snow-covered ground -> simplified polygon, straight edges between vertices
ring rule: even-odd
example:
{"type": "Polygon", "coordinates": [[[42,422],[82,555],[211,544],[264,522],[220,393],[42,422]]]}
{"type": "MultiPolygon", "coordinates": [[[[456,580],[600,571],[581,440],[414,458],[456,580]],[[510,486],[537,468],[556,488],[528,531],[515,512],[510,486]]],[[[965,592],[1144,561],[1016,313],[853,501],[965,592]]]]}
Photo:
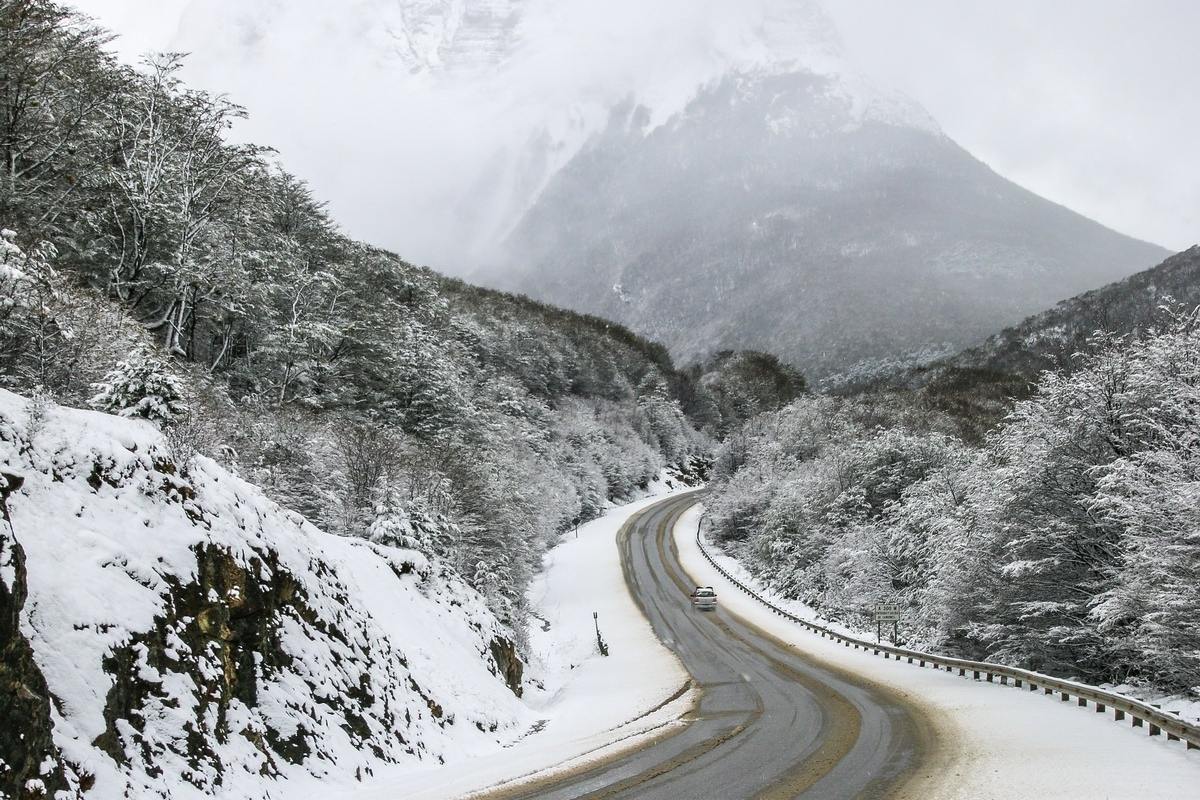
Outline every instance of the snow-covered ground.
{"type": "Polygon", "coordinates": [[[308,798],[327,783],[351,785],[386,763],[406,766],[462,759],[522,730],[530,713],[505,682],[496,653],[512,635],[458,576],[419,553],[324,533],[207,458],[197,458],[185,467],[150,423],[50,405],[40,410],[18,396],[0,389],[0,469],[24,480],[6,499],[12,525],[0,527],[0,578],[9,589],[22,579],[28,589],[20,626],[52,696],[53,742],[74,781],[94,784],[87,797],[278,797],[285,786],[288,794],[308,798]],[[13,556],[18,544],[24,551],[26,576],[13,556]]]}
{"type": "Polygon", "coordinates": [[[407,800],[429,800],[458,797],[506,783],[573,769],[666,732],[694,702],[683,664],[660,642],[636,605],[625,583],[616,539],[621,527],[638,512],[683,489],[671,489],[660,481],[647,498],[617,508],[579,528],[578,539],[570,535],[548,553],[543,571],[528,593],[534,612],[543,622],[530,632],[531,670],[544,687],[527,689],[525,703],[535,715],[527,735],[489,755],[477,754],[467,762],[450,761],[446,767],[379,773],[373,782],[352,792],[355,800],[395,800],[397,783],[402,783],[407,800]],[[597,613],[601,632],[609,648],[609,657],[599,655],[593,613],[597,613]]]}
{"type": "Polygon", "coordinates": [[[694,539],[702,507],[697,505],[681,518],[674,532],[681,562],[697,583],[715,586],[723,606],[813,657],[894,689],[923,710],[936,729],[937,741],[934,756],[898,797],[928,800],[963,800],[1043,798],[1094,800],[1101,798],[1200,798],[1200,751],[1186,751],[1182,742],[1168,742],[1164,736],[1149,738],[1147,730],[1104,718],[1090,707],[1085,709],[1011,687],[968,680],[949,673],[876,657],[866,652],[842,647],[774,614],[726,580],[702,555],[694,539]]]}
{"type": "Polygon", "coordinates": [[[183,456],[148,422],[27,401],[0,389],[0,473],[11,524],[0,524],[0,578],[9,598],[27,591],[19,627],[34,662],[24,680],[44,680],[54,701],[27,729],[52,735],[42,774],[71,790],[91,784],[87,797],[370,798],[456,797],[574,759],[576,764],[665,730],[691,703],[686,673],[641,616],[624,583],[616,541],[618,529],[635,513],[674,491],[661,480],[644,500],[612,510],[551,550],[529,600],[545,622],[530,634],[533,657],[516,696],[511,631],[493,617],[482,598],[453,572],[418,552],[324,533],[208,458],[183,456]],[[611,656],[597,653],[593,613],[597,613],[611,656]]]}

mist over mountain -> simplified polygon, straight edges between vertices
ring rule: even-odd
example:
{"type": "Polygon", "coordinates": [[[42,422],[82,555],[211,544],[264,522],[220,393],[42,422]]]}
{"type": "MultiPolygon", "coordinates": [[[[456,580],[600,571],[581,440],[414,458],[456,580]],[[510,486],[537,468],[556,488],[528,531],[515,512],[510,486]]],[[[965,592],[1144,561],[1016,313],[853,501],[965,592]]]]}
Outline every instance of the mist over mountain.
{"type": "Polygon", "coordinates": [[[682,109],[700,88],[730,71],[783,61],[823,70],[841,59],[841,44],[819,6],[806,0],[662,0],[651,5],[625,0],[597,4],[579,0],[362,0],[333,4],[313,0],[244,3],[239,0],[189,0],[169,47],[190,53],[184,71],[190,84],[223,92],[255,111],[234,133],[246,141],[272,141],[286,161],[303,165],[303,173],[356,235],[395,250],[414,261],[467,277],[494,258],[494,253],[554,174],[607,125],[612,109],[629,101],[646,107],[656,125],[682,109]]]}
{"type": "Polygon", "coordinates": [[[1089,342],[1099,330],[1118,336],[1136,336],[1150,329],[1163,327],[1171,311],[1186,312],[1200,306],[1200,244],[1166,259],[1163,263],[1122,280],[1068,299],[990,337],[986,341],[947,360],[947,366],[1007,372],[1033,380],[1042,371],[1052,369],[1072,371],[1074,354],[1090,349],[1089,342]]]}
{"type": "Polygon", "coordinates": [[[861,81],[807,70],[734,71],[708,87],[665,125],[650,126],[642,109],[621,109],[608,128],[557,174],[509,239],[505,266],[496,273],[505,285],[557,303],[611,317],[666,343],[683,360],[726,348],[751,348],[776,353],[815,377],[863,366],[860,362],[920,361],[959,349],[1069,295],[1124,277],[1161,259],[1166,250],[1120,235],[1005,180],[958,146],[911,100],[877,92],[861,81]]]}
{"type": "MultiPolygon", "coordinates": [[[[602,7],[546,0],[361,0],[335,9],[316,1],[249,5],[228,0],[192,0],[176,43],[195,52],[186,73],[203,84],[226,86],[248,70],[262,73],[261,87],[239,98],[275,121],[295,117],[278,142],[284,157],[338,162],[338,170],[321,182],[339,216],[355,219],[355,232],[448,271],[615,319],[668,343],[676,357],[691,358],[742,346],[771,351],[816,376],[949,354],[1064,298],[1160,262],[1167,251],[1119,236],[1000,178],[948,138],[919,103],[857,74],[835,27],[818,3],[783,0],[666,2],[648,8],[623,0],[602,7]],[[321,136],[305,98],[328,95],[326,83],[337,87],[336,132],[321,136]],[[357,152],[380,153],[380,160],[339,157],[351,129],[357,152]],[[290,85],[301,95],[295,101],[279,96],[290,85]],[[402,185],[378,178],[404,175],[402,185]]],[[[245,126],[250,139],[263,139],[253,118],[245,126]]]]}
{"type": "Polygon", "coordinates": [[[915,390],[929,406],[949,411],[962,422],[969,437],[978,438],[1007,415],[1015,401],[1028,397],[1044,372],[1072,374],[1093,355],[1119,341],[1136,343],[1180,324],[1180,318],[1200,306],[1200,245],[1196,245],[1132,276],[1063,301],[987,338],[980,344],[924,366],[882,374],[857,376],[837,388],[844,394],[870,389],[885,392],[915,390]]]}

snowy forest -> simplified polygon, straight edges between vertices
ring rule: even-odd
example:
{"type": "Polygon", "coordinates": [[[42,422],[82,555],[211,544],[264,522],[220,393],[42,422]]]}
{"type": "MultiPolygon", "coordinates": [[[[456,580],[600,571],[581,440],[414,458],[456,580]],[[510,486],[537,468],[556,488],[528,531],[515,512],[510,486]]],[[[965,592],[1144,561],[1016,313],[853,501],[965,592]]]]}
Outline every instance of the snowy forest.
{"type": "Polygon", "coordinates": [[[1200,687],[1200,392],[1200,326],[1187,307],[1164,311],[1153,328],[1135,336],[1101,335],[1069,372],[1048,372],[991,427],[899,390],[810,395],[801,374],[768,354],[728,351],[677,369],[665,348],[612,323],[451,279],[343,235],[320,200],[265,147],[238,143],[228,133],[247,112],[228,99],[190,89],[178,78],[183,55],[165,53],[132,70],[104,49],[109,33],[49,0],[0,1],[0,386],[24,396],[32,428],[51,403],[147,419],[159,426],[184,470],[195,453],[210,457],[326,531],[414,549],[465,578],[504,625],[523,630],[525,591],[546,550],[561,534],[668,473],[687,483],[711,478],[706,523],[717,541],[776,589],[837,620],[866,625],[875,602],[900,600],[906,608],[906,642],[1094,681],[1138,682],[1174,692],[1200,687]]]}
{"type": "Polygon", "coordinates": [[[415,548],[448,564],[484,594],[500,618],[519,630],[525,586],[556,534],[596,516],[608,502],[629,497],[668,469],[691,480],[702,474],[714,436],[756,412],[794,399],[804,382],[768,356],[730,354],[684,372],[676,369],[664,349],[608,322],[465,284],[346,237],[302,181],[285,171],[270,148],[236,143],[227,134],[246,112],[225,98],[191,90],[178,78],[182,55],[157,55],[137,69],[122,66],[103,48],[110,35],[70,9],[42,0],[0,3],[0,74],[5,75],[0,131],[0,385],[29,398],[32,414],[49,402],[150,419],[164,430],[183,463],[195,452],[212,457],[327,531],[415,548]],[[762,374],[759,397],[729,376],[762,374]]]}
{"type": "Polygon", "coordinates": [[[901,602],[906,610],[903,639],[912,644],[1095,682],[1122,682],[1175,692],[1195,692],[1200,683],[1200,464],[1199,437],[1200,333],[1196,311],[1162,309],[1156,325],[1136,336],[1096,335],[1068,372],[1047,371],[978,446],[960,439],[960,421],[898,392],[845,398],[812,396],[752,420],[722,443],[716,459],[707,521],[714,537],[777,590],[813,605],[823,616],[867,628],[876,602],[901,602]]]}

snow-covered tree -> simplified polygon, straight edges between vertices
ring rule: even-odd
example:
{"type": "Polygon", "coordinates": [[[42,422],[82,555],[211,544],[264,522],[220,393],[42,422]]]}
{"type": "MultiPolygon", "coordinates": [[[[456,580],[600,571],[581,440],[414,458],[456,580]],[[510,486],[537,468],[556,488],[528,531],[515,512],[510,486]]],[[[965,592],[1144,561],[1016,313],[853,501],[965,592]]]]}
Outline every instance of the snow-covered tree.
{"type": "Polygon", "coordinates": [[[187,406],[183,401],[183,390],[179,379],[172,373],[167,364],[148,347],[143,345],[109,371],[102,381],[94,385],[97,394],[89,402],[96,409],[126,417],[138,417],[147,419],[160,426],[169,426],[188,412],[187,406]]]}
{"type": "Polygon", "coordinates": [[[1109,355],[1129,362],[1121,413],[1130,435],[1122,456],[1098,471],[1097,489],[1092,507],[1103,521],[1120,527],[1120,566],[1114,586],[1100,597],[1092,612],[1103,634],[1128,643],[1117,656],[1117,668],[1134,677],[1177,692],[1200,688],[1200,416],[1200,337],[1194,313],[1178,318],[1168,332],[1137,344],[1126,353],[1109,355]]]}
{"type": "Polygon", "coordinates": [[[418,527],[406,509],[396,487],[385,476],[376,487],[373,493],[375,502],[374,517],[366,533],[366,537],[374,543],[426,552],[430,551],[432,543],[429,537],[429,532],[418,527]]]}

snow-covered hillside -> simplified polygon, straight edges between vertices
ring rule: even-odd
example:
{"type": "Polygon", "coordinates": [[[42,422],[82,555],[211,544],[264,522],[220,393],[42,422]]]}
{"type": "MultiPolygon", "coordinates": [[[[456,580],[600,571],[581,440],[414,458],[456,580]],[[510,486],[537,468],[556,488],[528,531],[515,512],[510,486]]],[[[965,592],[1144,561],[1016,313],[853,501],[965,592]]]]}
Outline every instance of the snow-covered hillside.
{"type": "Polygon", "coordinates": [[[92,787],[87,797],[206,797],[219,789],[239,797],[266,797],[276,779],[364,779],[383,764],[432,764],[487,748],[522,725],[528,713],[520,703],[522,665],[515,655],[512,633],[496,622],[480,597],[450,572],[418,553],[325,534],[207,458],[177,458],[185,448],[167,443],[149,423],[36,403],[0,390],[0,489],[8,522],[0,530],[0,661],[18,692],[20,723],[0,730],[0,765],[49,790],[92,787]],[[29,753],[25,738],[41,743],[41,752],[29,753]]]}

